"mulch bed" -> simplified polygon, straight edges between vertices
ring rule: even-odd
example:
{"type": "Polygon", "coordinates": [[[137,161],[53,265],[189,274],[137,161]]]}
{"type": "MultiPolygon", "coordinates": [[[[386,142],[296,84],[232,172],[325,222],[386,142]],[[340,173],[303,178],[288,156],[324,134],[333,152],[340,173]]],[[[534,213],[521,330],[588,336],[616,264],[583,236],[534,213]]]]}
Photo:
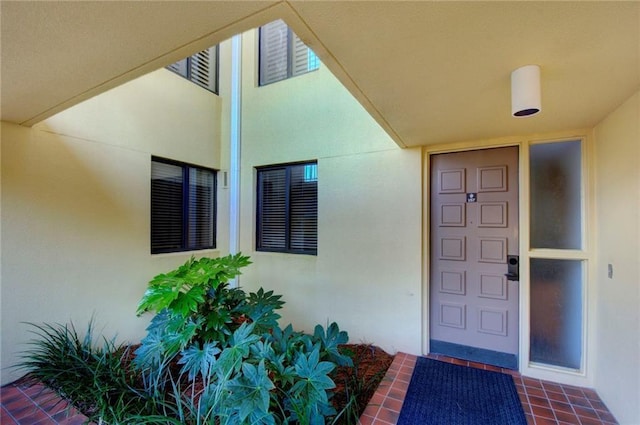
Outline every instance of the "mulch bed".
{"type": "MultiPolygon", "coordinates": [[[[377,388],[379,383],[385,375],[393,360],[393,356],[388,354],[379,347],[368,344],[347,344],[340,347],[341,352],[345,353],[349,352],[353,354],[354,367],[339,367],[331,373],[331,377],[336,385],[332,402],[339,413],[348,403],[355,385],[359,394],[356,401],[357,417],[361,415],[377,388]]],[[[347,417],[337,424],[345,425],[349,423],[347,417]]]]}
{"type": "MultiPolygon", "coordinates": [[[[338,367],[329,375],[336,385],[331,401],[337,412],[341,412],[353,397],[357,396],[351,407],[351,415],[344,415],[339,418],[335,425],[353,425],[361,415],[392,362],[394,357],[376,346],[369,344],[345,344],[338,347],[343,354],[347,354],[353,359],[354,367],[338,367]]],[[[122,358],[124,368],[131,371],[131,362],[135,356],[134,352],[140,345],[129,345],[122,358]]],[[[90,414],[94,407],[82,405],[78,405],[77,400],[69,400],[79,410],[86,414],[90,414]]],[[[202,382],[198,381],[193,384],[197,393],[203,391],[202,382]]],[[[175,374],[179,374],[180,365],[173,364],[169,367],[175,368],[175,374]]],[[[191,391],[190,385],[187,390],[191,391]]]]}

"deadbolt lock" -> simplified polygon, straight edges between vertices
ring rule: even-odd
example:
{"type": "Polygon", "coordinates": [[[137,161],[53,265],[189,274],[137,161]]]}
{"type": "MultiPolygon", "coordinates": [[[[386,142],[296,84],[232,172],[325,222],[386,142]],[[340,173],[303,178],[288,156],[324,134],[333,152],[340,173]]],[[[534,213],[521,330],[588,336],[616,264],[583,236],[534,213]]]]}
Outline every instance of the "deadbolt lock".
{"type": "Polygon", "coordinates": [[[519,255],[507,255],[507,267],[508,265],[506,276],[508,280],[515,281],[519,281],[519,255]]]}

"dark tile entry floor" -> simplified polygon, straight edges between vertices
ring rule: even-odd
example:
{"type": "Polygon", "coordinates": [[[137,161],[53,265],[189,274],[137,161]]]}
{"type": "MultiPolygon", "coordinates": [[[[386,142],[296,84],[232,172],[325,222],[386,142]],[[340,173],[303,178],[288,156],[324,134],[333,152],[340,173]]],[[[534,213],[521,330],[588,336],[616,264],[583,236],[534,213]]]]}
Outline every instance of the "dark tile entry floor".
{"type": "MultiPolygon", "coordinates": [[[[617,424],[616,420],[594,390],[523,377],[517,372],[492,366],[431,354],[430,358],[470,367],[475,367],[510,374],[513,378],[529,424],[534,425],[558,424],[567,425],[604,425],[617,424]]],[[[86,418],[59,398],[50,390],[40,385],[30,387],[15,383],[0,388],[0,401],[1,409],[0,424],[5,425],[23,424],[28,425],[79,425],[85,422],[86,418]]],[[[397,352],[393,363],[360,419],[360,425],[395,425],[408,387],[417,356],[397,352]]]]}

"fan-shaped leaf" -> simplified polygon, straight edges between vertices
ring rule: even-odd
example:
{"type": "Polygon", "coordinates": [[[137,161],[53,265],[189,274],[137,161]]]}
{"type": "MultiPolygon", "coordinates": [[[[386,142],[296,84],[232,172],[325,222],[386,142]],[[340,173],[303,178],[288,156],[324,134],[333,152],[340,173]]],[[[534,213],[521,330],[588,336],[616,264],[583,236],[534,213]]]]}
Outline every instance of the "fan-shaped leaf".
{"type": "Polygon", "coordinates": [[[220,353],[220,349],[217,346],[217,341],[205,343],[201,348],[195,344],[183,350],[182,355],[178,363],[183,365],[181,372],[182,374],[187,373],[189,380],[193,381],[197,375],[201,375],[204,381],[210,375],[214,364],[216,361],[216,355],[220,353]]]}

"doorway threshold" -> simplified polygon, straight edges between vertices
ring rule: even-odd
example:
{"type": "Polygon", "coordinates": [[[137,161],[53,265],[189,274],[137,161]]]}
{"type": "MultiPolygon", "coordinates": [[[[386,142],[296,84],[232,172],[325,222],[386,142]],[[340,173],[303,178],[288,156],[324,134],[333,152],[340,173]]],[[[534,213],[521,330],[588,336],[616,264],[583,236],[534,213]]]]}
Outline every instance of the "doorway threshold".
{"type": "Polygon", "coordinates": [[[431,339],[430,342],[430,353],[443,355],[464,360],[492,365],[503,368],[514,370],[518,370],[518,357],[514,354],[495,351],[431,339]]]}

